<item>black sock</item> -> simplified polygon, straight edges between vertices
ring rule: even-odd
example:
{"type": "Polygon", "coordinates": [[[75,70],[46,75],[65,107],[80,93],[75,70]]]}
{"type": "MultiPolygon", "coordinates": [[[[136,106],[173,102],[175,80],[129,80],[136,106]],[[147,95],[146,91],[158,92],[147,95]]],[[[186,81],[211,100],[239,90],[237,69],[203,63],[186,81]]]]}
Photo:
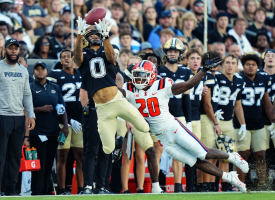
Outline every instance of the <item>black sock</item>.
{"type": "Polygon", "coordinates": [[[82,187],[78,187],[78,193],[84,190],[84,188],[82,187]]]}
{"type": "Polygon", "coordinates": [[[71,191],[71,186],[65,186],[66,190],[67,191],[71,191]]]}
{"type": "Polygon", "coordinates": [[[187,192],[190,192],[194,185],[195,172],[195,168],[194,167],[190,167],[190,166],[186,164],[185,166],[186,182],[186,186],[187,192]]]}
{"type": "Polygon", "coordinates": [[[211,182],[210,185],[210,191],[216,192],[216,189],[215,182],[211,182]]]}
{"type": "Polygon", "coordinates": [[[67,191],[66,190],[65,188],[60,188],[59,190],[59,194],[61,194],[67,191]]]}
{"type": "Polygon", "coordinates": [[[182,184],[180,183],[175,183],[175,188],[174,192],[181,192],[182,190],[182,184]]]}

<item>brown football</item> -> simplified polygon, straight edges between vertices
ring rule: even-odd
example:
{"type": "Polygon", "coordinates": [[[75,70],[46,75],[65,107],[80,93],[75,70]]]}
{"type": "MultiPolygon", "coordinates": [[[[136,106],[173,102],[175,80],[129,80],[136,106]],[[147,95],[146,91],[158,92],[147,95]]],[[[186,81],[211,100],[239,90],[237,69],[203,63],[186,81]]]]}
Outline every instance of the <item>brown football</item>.
{"type": "Polygon", "coordinates": [[[95,25],[95,21],[97,23],[99,23],[99,18],[101,21],[104,17],[105,19],[106,13],[107,11],[103,8],[95,8],[97,9],[93,9],[89,11],[85,18],[87,24],[91,25],[95,25]]]}

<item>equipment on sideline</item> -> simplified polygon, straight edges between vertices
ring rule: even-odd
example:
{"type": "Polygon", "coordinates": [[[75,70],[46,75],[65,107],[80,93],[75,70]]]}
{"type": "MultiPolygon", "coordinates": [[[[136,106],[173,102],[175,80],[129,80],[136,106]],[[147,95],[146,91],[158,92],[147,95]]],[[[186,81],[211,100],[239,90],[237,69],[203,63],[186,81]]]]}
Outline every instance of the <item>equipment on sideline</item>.
{"type": "Polygon", "coordinates": [[[105,18],[107,11],[103,8],[95,8],[97,9],[93,9],[88,12],[85,18],[85,19],[87,23],[87,24],[91,25],[95,25],[95,23],[99,23],[99,20],[103,20],[101,19],[105,18]]]}
{"type": "MultiPolygon", "coordinates": [[[[230,153],[237,152],[236,144],[233,142],[232,138],[229,137],[224,134],[221,134],[216,140],[216,144],[219,150],[220,149],[222,151],[227,152],[225,153],[230,153]]],[[[230,162],[226,159],[223,159],[222,162],[224,163],[228,163],[230,162]]]]}

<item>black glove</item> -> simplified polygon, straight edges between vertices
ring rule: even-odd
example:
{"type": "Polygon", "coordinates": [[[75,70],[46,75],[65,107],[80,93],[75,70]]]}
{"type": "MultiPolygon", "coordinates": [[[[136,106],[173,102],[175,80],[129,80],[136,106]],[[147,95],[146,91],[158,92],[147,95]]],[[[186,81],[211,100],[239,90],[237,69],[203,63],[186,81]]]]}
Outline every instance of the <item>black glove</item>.
{"type": "Polygon", "coordinates": [[[221,57],[217,57],[211,60],[208,60],[205,64],[202,70],[202,71],[206,73],[207,71],[218,66],[222,62],[222,58],[221,57]]]}

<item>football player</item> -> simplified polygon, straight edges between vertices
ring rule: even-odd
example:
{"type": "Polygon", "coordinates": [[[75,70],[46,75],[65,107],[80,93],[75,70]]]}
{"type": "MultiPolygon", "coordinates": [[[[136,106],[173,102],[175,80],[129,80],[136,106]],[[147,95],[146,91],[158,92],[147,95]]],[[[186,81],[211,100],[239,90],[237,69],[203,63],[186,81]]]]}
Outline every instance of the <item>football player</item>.
{"type": "MultiPolygon", "coordinates": [[[[239,139],[242,140],[245,135],[246,131],[246,126],[243,111],[241,100],[241,93],[244,86],[244,82],[242,77],[238,73],[234,74],[238,66],[238,57],[233,54],[229,54],[223,59],[222,63],[223,73],[217,72],[215,74],[215,78],[216,76],[219,86],[220,90],[218,106],[218,110],[222,110],[222,116],[220,116],[221,119],[218,118],[218,123],[221,129],[222,134],[224,134],[232,139],[236,144],[236,137],[234,134],[234,129],[232,120],[233,116],[233,111],[235,111],[236,116],[238,120],[241,125],[240,131],[237,133],[243,136],[239,139]]],[[[232,191],[232,185],[222,180],[222,191],[232,191]]],[[[229,172],[229,163],[224,163],[220,161],[218,166],[224,171],[229,172]]]]}
{"type": "MultiPolygon", "coordinates": [[[[163,48],[164,55],[163,60],[164,65],[160,66],[158,72],[161,77],[167,77],[171,79],[176,83],[188,81],[191,73],[190,69],[178,67],[178,63],[182,61],[183,58],[182,55],[185,49],[183,44],[178,38],[173,38],[168,40],[165,44],[163,48]],[[179,56],[176,55],[179,53],[179,56]],[[169,50],[169,54],[167,53],[169,50]]],[[[186,125],[189,130],[192,131],[191,114],[191,105],[189,95],[189,91],[184,92],[186,93],[170,97],[169,106],[169,112],[175,117],[179,120],[185,125],[186,125]],[[187,116],[187,121],[185,117],[185,116],[187,116]]],[[[172,159],[172,168],[174,175],[174,180],[175,186],[174,191],[175,193],[179,192],[183,192],[182,186],[182,182],[183,164],[175,159],[172,159]]]]}
{"type": "MultiPolygon", "coordinates": [[[[206,78],[205,84],[209,89],[207,93],[202,98],[202,102],[200,107],[201,119],[201,141],[209,148],[216,148],[216,133],[218,136],[221,134],[221,130],[218,124],[218,122],[215,116],[219,114],[220,111],[217,110],[218,105],[219,91],[219,86],[215,77],[215,73],[218,68],[212,68],[206,75],[205,80],[206,78]]],[[[203,176],[203,183],[201,187],[202,191],[216,191],[215,186],[215,177],[204,173],[203,176]]],[[[202,60],[202,67],[208,59],[212,59],[216,57],[220,57],[219,53],[211,51],[203,55],[202,60]]],[[[211,160],[212,163],[215,164],[217,160],[211,160]]]]}
{"type": "MultiPolygon", "coordinates": [[[[168,103],[170,99],[170,96],[178,95],[183,93],[198,84],[208,70],[218,66],[222,60],[219,57],[214,59],[206,62],[206,64],[201,71],[188,81],[174,84],[172,79],[167,78],[163,78],[160,80],[156,80],[157,74],[156,68],[150,61],[143,61],[135,66],[132,73],[133,80],[132,83],[126,83],[120,91],[141,113],[149,124],[151,132],[155,135],[166,152],[172,157],[182,162],[195,167],[207,173],[210,173],[215,176],[221,177],[225,180],[236,186],[240,191],[245,192],[247,187],[238,178],[236,172],[227,173],[219,169],[214,165],[204,159],[227,159],[247,173],[249,169],[248,163],[241,158],[237,153],[226,153],[216,149],[209,149],[175,117],[169,113],[168,103]]],[[[177,52],[177,56],[179,56],[179,52],[177,52]]]]}
{"type": "MultiPolygon", "coordinates": [[[[118,89],[115,81],[116,75],[116,71],[119,67],[116,62],[116,54],[109,40],[109,33],[111,26],[107,19],[100,20],[96,27],[86,31],[89,26],[86,23],[85,19],[83,20],[79,17],[77,21],[78,23],[78,35],[76,45],[74,49],[74,61],[81,71],[81,73],[87,75],[87,90],[89,98],[92,98],[95,104],[97,115],[98,131],[102,142],[103,150],[106,154],[112,153],[115,148],[115,137],[117,130],[117,116],[133,124],[137,131],[145,133],[149,133],[149,126],[148,124],[138,110],[126,100],[118,89]],[[84,49],[82,41],[83,35],[88,43],[84,49]]],[[[152,193],[161,193],[162,191],[159,186],[158,177],[157,166],[154,149],[146,149],[152,158],[149,167],[152,183],[152,193]]]]}
{"type": "MultiPolygon", "coordinates": [[[[82,121],[82,107],[79,99],[79,95],[81,84],[81,75],[79,71],[75,68],[72,59],[72,52],[69,50],[63,50],[60,54],[60,62],[63,68],[61,69],[52,70],[48,75],[47,79],[55,83],[60,86],[62,93],[63,98],[66,105],[67,117],[70,124],[68,137],[67,137],[64,145],[58,145],[57,170],[57,174],[59,189],[59,193],[62,195],[68,194],[65,189],[66,169],[66,161],[71,147],[76,161],[76,174],[78,186],[78,194],[83,190],[83,175],[82,168],[83,146],[83,136],[81,123],[82,121]]],[[[63,125],[60,125],[62,129],[63,125]]]]}
{"type": "MultiPolygon", "coordinates": [[[[271,112],[272,106],[267,92],[268,88],[269,80],[268,74],[264,72],[257,72],[258,67],[261,63],[261,59],[255,54],[247,54],[242,57],[241,60],[244,70],[244,71],[239,73],[243,77],[245,86],[242,92],[241,97],[243,110],[246,123],[246,128],[247,130],[245,136],[241,134],[237,134],[240,130],[241,126],[238,119],[236,115],[234,115],[233,120],[235,131],[235,135],[237,135],[237,149],[240,155],[246,160],[247,160],[250,153],[250,148],[253,152],[256,163],[256,170],[257,176],[259,180],[259,189],[264,189],[265,185],[266,169],[265,157],[266,147],[266,134],[264,126],[264,122],[262,116],[262,105],[263,105],[271,122],[271,112]]],[[[240,178],[243,182],[245,179],[245,174],[240,171],[242,170],[238,169],[236,170],[240,173],[240,178]]]]}

